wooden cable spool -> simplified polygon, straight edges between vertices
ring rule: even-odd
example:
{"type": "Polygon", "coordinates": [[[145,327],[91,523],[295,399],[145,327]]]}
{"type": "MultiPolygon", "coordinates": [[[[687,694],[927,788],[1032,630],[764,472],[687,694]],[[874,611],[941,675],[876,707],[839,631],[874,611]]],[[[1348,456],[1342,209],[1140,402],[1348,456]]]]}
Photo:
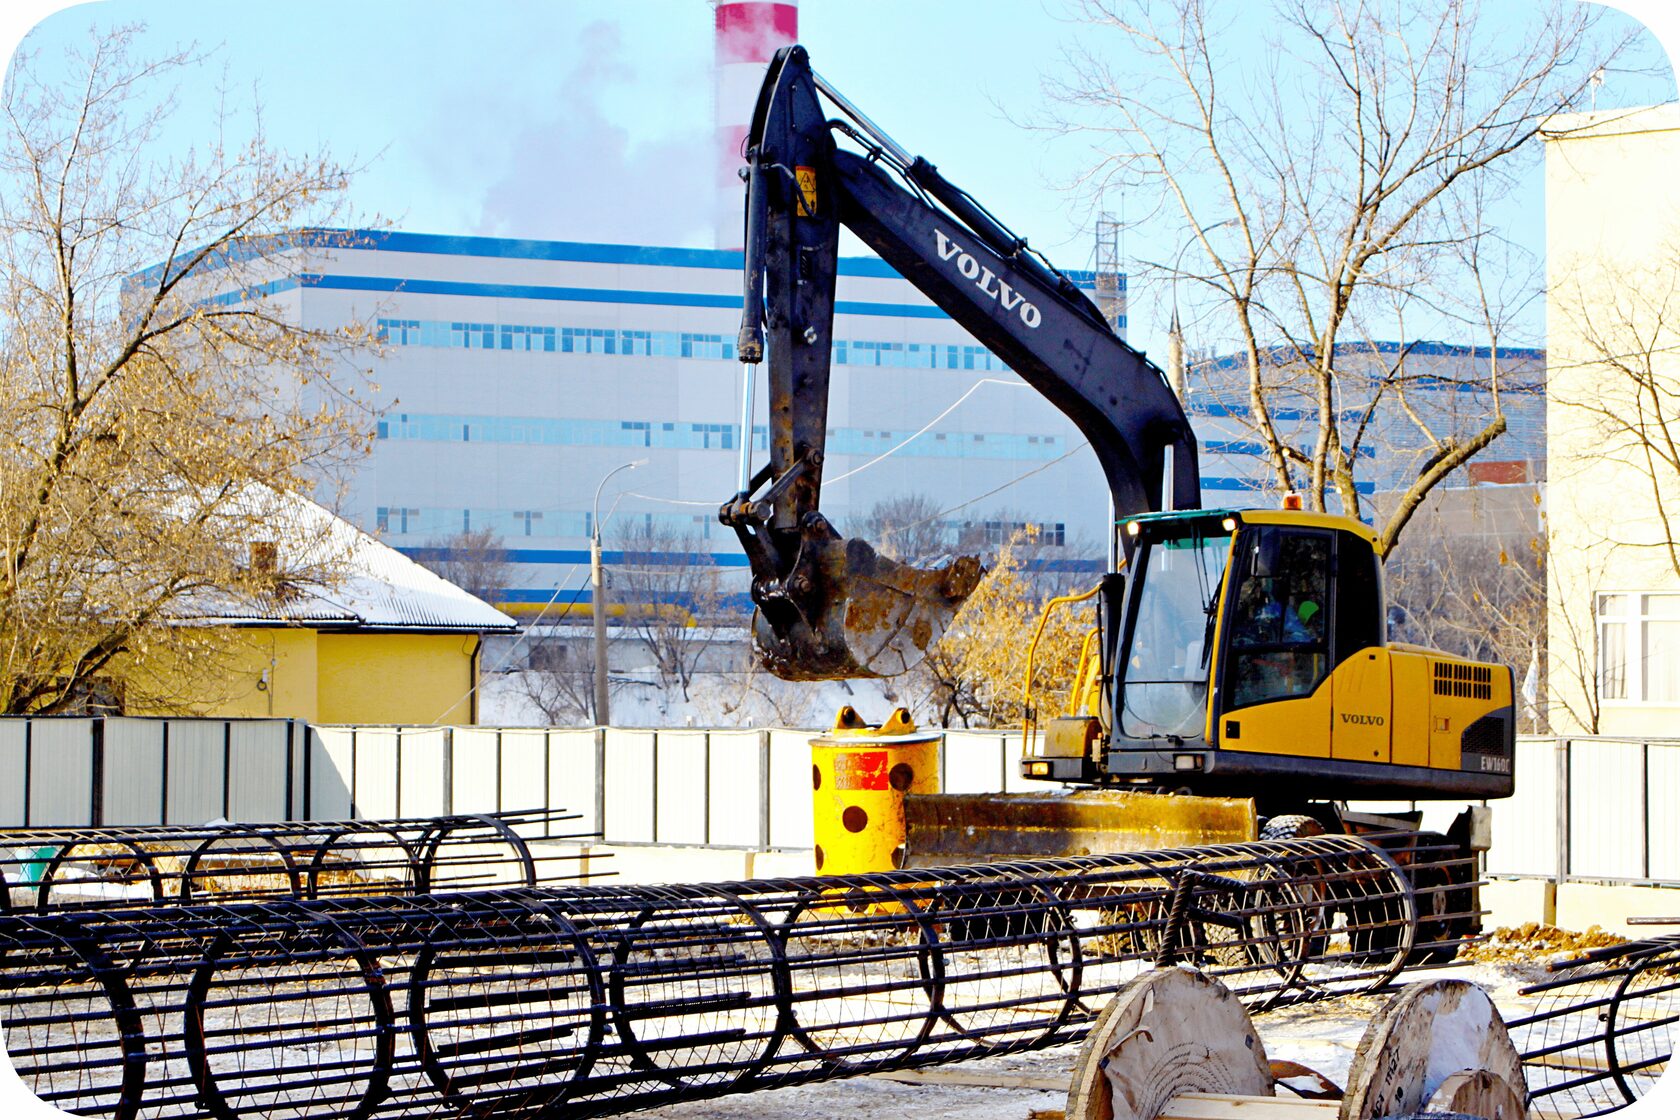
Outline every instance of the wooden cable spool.
{"type": "Polygon", "coordinates": [[[1526,1085],[1521,1061],[1494,1003],[1480,987],[1466,980],[1429,980],[1409,986],[1389,1002],[1367,1028],[1354,1057],[1341,1113],[1342,1120],[1377,1120],[1426,1112],[1460,1113],[1490,1120],[1523,1120],[1526,1085]]]}
{"type": "Polygon", "coordinates": [[[1376,1120],[1445,1113],[1495,1120],[1523,1120],[1526,1089],[1520,1060],[1492,1001],[1475,985],[1454,979],[1412,985],[1396,996],[1368,1026],[1350,1070],[1348,1088],[1341,1101],[1275,1097],[1274,1068],[1303,1070],[1290,1063],[1271,1063],[1259,1034],[1240,1002],[1218,981],[1184,968],[1161,968],[1133,980],[1120,991],[1097,1020],[1075,1064],[1065,1120],[1376,1120]]]}

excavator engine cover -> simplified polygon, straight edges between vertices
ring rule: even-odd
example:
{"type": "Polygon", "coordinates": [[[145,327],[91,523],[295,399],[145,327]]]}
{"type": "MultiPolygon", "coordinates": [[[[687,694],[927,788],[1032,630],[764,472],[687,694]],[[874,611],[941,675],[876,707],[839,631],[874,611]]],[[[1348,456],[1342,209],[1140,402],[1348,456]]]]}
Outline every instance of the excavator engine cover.
{"type": "Polygon", "coordinates": [[[754,643],[762,665],[779,678],[797,681],[896,676],[915,668],[944,633],[953,616],[976,587],[983,571],[978,559],[967,555],[935,569],[918,568],[884,557],[863,540],[806,535],[790,575],[774,584],[755,587],[754,643]]]}

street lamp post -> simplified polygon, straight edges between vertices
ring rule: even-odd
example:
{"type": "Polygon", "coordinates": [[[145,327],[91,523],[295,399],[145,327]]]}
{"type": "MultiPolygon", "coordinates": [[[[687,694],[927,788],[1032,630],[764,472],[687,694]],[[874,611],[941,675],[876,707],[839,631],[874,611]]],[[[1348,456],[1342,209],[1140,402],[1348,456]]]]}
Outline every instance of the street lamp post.
{"type": "Polygon", "coordinates": [[[605,727],[609,722],[608,673],[606,626],[607,604],[603,569],[601,521],[599,505],[602,491],[607,481],[618,473],[645,465],[650,461],[645,458],[621,464],[602,477],[594,496],[591,529],[591,565],[592,613],[594,641],[594,712],[596,725],[605,727]]]}
{"type": "Polygon", "coordinates": [[[1182,401],[1185,395],[1185,369],[1183,335],[1178,313],[1176,298],[1176,283],[1182,258],[1185,252],[1204,232],[1230,223],[1233,219],[1226,219],[1202,226],[1184,242],[1175,256],[1170,284],[1172,301],[1172,313],[1168,339],[1168,381],[1174,392],[1182,401]]]}

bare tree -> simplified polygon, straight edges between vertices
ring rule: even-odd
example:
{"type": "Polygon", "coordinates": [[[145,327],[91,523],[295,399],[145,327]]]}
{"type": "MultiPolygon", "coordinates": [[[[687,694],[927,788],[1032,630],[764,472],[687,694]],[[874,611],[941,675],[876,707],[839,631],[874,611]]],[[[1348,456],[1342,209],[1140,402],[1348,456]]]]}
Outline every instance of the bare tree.
{"type": "Polygon", "coordinates": [[[1616,263],[1588,269],[1569,261],[1559,264],[1565,276],[1552,300],[1563,320],[1556,329],[1571,338],[1580,351],[1555,355],[1552,399],[1568,441],[1589,450],[1594,470],[1612,470],[1614,480],[1634,482],[1630,490],[1618,489],[1619,517],[1606,522],[1602,546],[1660,554],[1676,577],[1680,577],[1680,324],[1680,234],[1670,234],[1648,260],[1637,266],[1616,263]]]}
{"type": "Polygon", "coordinates": [[[652,519],[633,523],[617,537],[622,559],[610,572],[617,603],[624,607],[625,624],[651,653],[662,688],[678,690],[686,703],[701,658],[715,637],[721,606],[719,575],[703,536],[676,531],[652,519]]]}
{"type": "MultiPolygon", "coordinates": [[[[1017,530],[997,551],[984,578],[919,669],[920,688],[940,725],[999,726],[1021,719],[1026,702],[1023,691],[1028,655],[1048,600],[1054,594],[1036,581],[1026,564],[1037,531],[1017,530]]],[[[1032,678],[1033,706],[1042,711],[1061,710],[1072,694],[1081,645],[1093,619],[1074,608],[1062,608],[1050,616],[1034,653],[1032,678]]]]}
{"type": "MultiPolygon", "coordinates": [[[[1484,509],[1450,519],[1437,502],[1427,503],[1417,516],[1413,535],[1388,556],[1385,565],[1385,590],[1390,622],[1389,637],[1472,659],[1512,666],[1520,691],[1531,665],[1544,680],[1547,643],[1547,537],[1537,490],[1509,491],[1524,508],[1484,509]]],[[[1519,700],[1519,731],[1535,734],[1546,730],[1542,711],[1519,700]]]]}
{"type": "Polygon", "coordinates": [[[511,559],[502,539],[492,528],[464,531],[451,537],[429,539],[416,555],[417,561],[438,575],[480,599],[493,604],[503,601],[512,577],[511,559]]]}
{"type": "Polygon", "coordinates": [[[518,693],[536,708],[549,726],[588,726],[593,722],[594,696],[594,671],[591,643],[581,642],[581,651],[561,642],[540,638],[531,641],[527,667],[516,674],[518,693]]]}
{"type": "Polygon", "coordinates": [[[939,504],[929,495],[917,493],[897,496],[877,502],[861,520],[852,535],[877,543],[880,552],[890,559],[920,567],[928,567],[954,551],[939,504]]]}
{"type": "Polygon", "coordinates": [[[1050,90],[1066,110],[1052,127],[1094,134],[1102,154],[1086,179],[1087,188],[1127,190],[1134,212],[1180,220],[1191,254],[1153,270],[1183,279],[1205,316],[1203,329],[1235,345],[1250,422],[1281,490],[1303,489],[1311,508],[1324,511],[1332,494],[1347,515],[1362,513],[1353,465],[1379,409],[1397,409],[1416,420],[1431,451],[1378,530],[1383,551],[1394,545],[1426,494],[1503,433],[1500,350],[1511,346],[1512,320],[1538,293],[1539,276],[1520,250],[1495,234],[1490,210],[1506,193],[1545,118],[1585,102],[1595,73],[1627,51],[1632,37],[1605,41],[1596,32],[1599,16],[1583,4],[1539,10],[1520,32],[1485,25],[1473,0],[1439,0],[1423,5],[1387,0],[1276,0],[1263,25],[1272,40],[1247,69],[1220,55],[1220,29],[1206,0],[1078,0],[1074,8],[1092,27],[1050,90]],[[1419,319],[1485,344],[1486,417],[1469,433],[1440,431],[1407,411],[1406,387],[1417,378],[1403,349],[1384,369],[1371,370],[1372,342],[1419,319]],[[1281,419],[1290,408],[1302,408],[1307,420],[1293,431],[1281,419]],[[1112,32],[1119,49],[1099,51],[1103,31],[1112,32]],[[1351,356],[1361,368],[1356,378],[1343,368],[1351,356]]]}
{"type": "Polygon", "coordinates": [[[372,424],[354,397],[362,378],[346,366],[366,337],[301,327],[264,285],[297,271],[306,248],[293,231],[335,217],[348,173],[325,155],[292,160],[271,149],[258,125],[248,142],[236,142],[232,110],[211,108],[202,146],[175,159],[159,158],[163,123],[188,111],[168,91],[171,75],[199,61],[183,53],[149,61],[135,56],[136,31],[124,28],[89,40],[53,78],[29,52],[16,57],[0,101],[0,417],[0,712],[49,713],[71,710],[104,678],[120,677],[131,706],[178,708],[164,664],[196,666],[200,678],[234,640],[222,627],[178,625],[182,617],[282,593],[289,583],[331,581],[342,568],[316,547],[279,547],[268,494],[309,491],[324,474],[363,447],[372,424]]]}

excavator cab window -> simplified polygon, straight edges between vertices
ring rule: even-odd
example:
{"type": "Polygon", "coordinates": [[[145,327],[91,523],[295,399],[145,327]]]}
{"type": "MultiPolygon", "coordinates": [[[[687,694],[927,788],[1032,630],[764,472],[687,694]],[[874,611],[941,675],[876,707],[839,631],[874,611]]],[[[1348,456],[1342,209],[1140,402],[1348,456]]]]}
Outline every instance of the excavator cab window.
{"type": "Polygon", "coordinates": [[[1308,695],[1323,681],[1330,668],[1330,574],[1334,540],[1330,532],[1266,525],[1247,527],[1240,548],[1241,567],[1231,607],[1229,657],[1225,675],[1228,710],[1269,701],[1308,695]]]}
{"type": "Polygon", "coordinates": [[[1160,536],[1145,535],[1132,559],[1131,599],[1127,616],[1121,690],[1121,734],[1139,739],[1199,737],[1203,732],[1219,600],[1231,544],[1230,531],[1218,531],[1216,521],[1160,536]]]}

